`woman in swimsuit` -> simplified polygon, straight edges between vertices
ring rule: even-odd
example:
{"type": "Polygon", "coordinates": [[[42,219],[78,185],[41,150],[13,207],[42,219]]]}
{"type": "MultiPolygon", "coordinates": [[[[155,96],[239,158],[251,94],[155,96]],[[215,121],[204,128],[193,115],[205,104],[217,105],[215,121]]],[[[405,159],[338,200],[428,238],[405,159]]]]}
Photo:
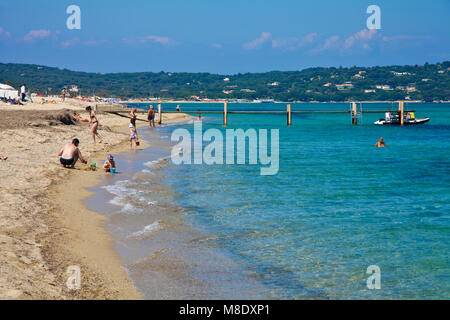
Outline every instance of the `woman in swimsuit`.
{"type": "Polygon", "coordinates": [[[94,143],[96,142],[95,140],[95,136],[96,136],[100,139],[99,143],[102,143],[102,137],[98,134],[97,129],[98,131],[99,122],[97,117],[95,113],[89,105],[87,108],[86,106],[86,111],[88,111],[90,116],[89,126],[90,128],[91,124],[93,125],[91,131],[94,143]]]}

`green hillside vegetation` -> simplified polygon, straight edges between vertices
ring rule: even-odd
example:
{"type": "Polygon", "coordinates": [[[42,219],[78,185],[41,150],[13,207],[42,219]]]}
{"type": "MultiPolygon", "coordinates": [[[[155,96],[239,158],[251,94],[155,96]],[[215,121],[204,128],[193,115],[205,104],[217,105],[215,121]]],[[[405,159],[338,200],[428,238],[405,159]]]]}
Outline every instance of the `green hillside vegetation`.
{"type": "Polygon", "coordinates": [[[450,100],[450,61],[440,63],[410,66],[361,67],[341,68],[310,68],[299,71],[277,71],[262,73],[251,73],[231,75],[223,75],[204,73],[169,73],[165,72],[117,73],[106,74],[79,72],[50,67],[24,64],[0,64],[0,83],[7,83],[17,88],[25,82],[31,91],[46,94],[59,94],[64,87],[77,86],[83,96],[94,96],[125,98],[139,98],[192,99],[199,98],[222,99],[274,99],[278,101],[389,101],[406,99],[431,101],[436,100],[450,100]],[[338,89],[337,85],[344,85],[338,89]]]}

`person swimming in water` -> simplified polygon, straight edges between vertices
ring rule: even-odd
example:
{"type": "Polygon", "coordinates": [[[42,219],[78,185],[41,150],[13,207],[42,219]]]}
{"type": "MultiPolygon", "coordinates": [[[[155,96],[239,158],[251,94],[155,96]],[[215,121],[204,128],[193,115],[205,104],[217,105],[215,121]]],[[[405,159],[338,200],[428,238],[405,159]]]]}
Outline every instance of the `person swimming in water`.
{"type": "Polygon", "coordinates": [[[376,143],[375,147],[386,147],[386,143],[384,142],[382,137],[380,137],[378,142],[376,143]]]}

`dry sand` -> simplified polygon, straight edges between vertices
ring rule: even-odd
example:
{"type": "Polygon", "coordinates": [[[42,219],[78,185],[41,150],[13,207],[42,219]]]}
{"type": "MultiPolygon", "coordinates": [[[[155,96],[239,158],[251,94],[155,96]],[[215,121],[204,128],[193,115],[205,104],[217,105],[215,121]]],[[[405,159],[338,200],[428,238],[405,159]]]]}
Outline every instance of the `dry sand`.
{"type": "MultiPolygon", "coordinates": [[[[0,162],[0,299],[138,299],[142,297],[134,287],[121,266],[120,257],[112,250],[113,240],[103,226],[105,217],[86,208],[82,200],[90,195],[86,189],[99,183],[102,171],[89,171],[89,166],[77,162],[76,171],[60,167],[57,155],[61,147],[76,137],[81,141],[80,149],[89,162],[101,163],[108,153],[123,151],[129,149],[128,119],[115,115],[100,113],[98,117],[101,125],[99,132],[104,138],[104,143],[93,144],[87,124],[78,122],[72,125],[65,124],[69,112],[61,109],[77,110],[83,117],[87,118],[84,108],[90,103],[69,100],[62,104],[30,104],[18,107],[0,103],[0,157],[7,156],[9,160],[0,162]],[[67,267],[75,264],[81,268],[81,290],[70,290],[66,287],[67,267]]],[[[186,121],[192,117],[184,114],[163,114],[163,123],[186,121]]],[[[137,125],[147,125],[144,121],[137,125]]]]}

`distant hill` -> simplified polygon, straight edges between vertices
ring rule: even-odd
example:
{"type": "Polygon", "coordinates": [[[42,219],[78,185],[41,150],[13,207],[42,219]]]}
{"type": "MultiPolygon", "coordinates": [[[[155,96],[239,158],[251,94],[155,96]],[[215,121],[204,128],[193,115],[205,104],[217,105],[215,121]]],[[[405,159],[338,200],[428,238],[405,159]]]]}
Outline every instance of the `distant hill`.
{"type": "Polygon", "coordinates": [[[118,73],[104,74],[79,72],[44,66],[24,64],[0,64],[0,83],[7,83],[17,87],[25,82],[32,91],[53,94],[59,94],[64,87],[76,86],[85,97],[94,95],[106,97],[143,98],[154,97],[165,98],[196,99],[192,97],[219,99],[274,99],[278,101],[340,101],[353,100],[358,101],[398,100],[408,98],[412,100],[450,100],[450,61],[440,63],[410,66],[361,67],[341,68],[311,68],[298,71],[277,71],[262,73],[251,73],[231,75],[221,75],[205,73],[168,73],[164,72],[118,73]]]}

